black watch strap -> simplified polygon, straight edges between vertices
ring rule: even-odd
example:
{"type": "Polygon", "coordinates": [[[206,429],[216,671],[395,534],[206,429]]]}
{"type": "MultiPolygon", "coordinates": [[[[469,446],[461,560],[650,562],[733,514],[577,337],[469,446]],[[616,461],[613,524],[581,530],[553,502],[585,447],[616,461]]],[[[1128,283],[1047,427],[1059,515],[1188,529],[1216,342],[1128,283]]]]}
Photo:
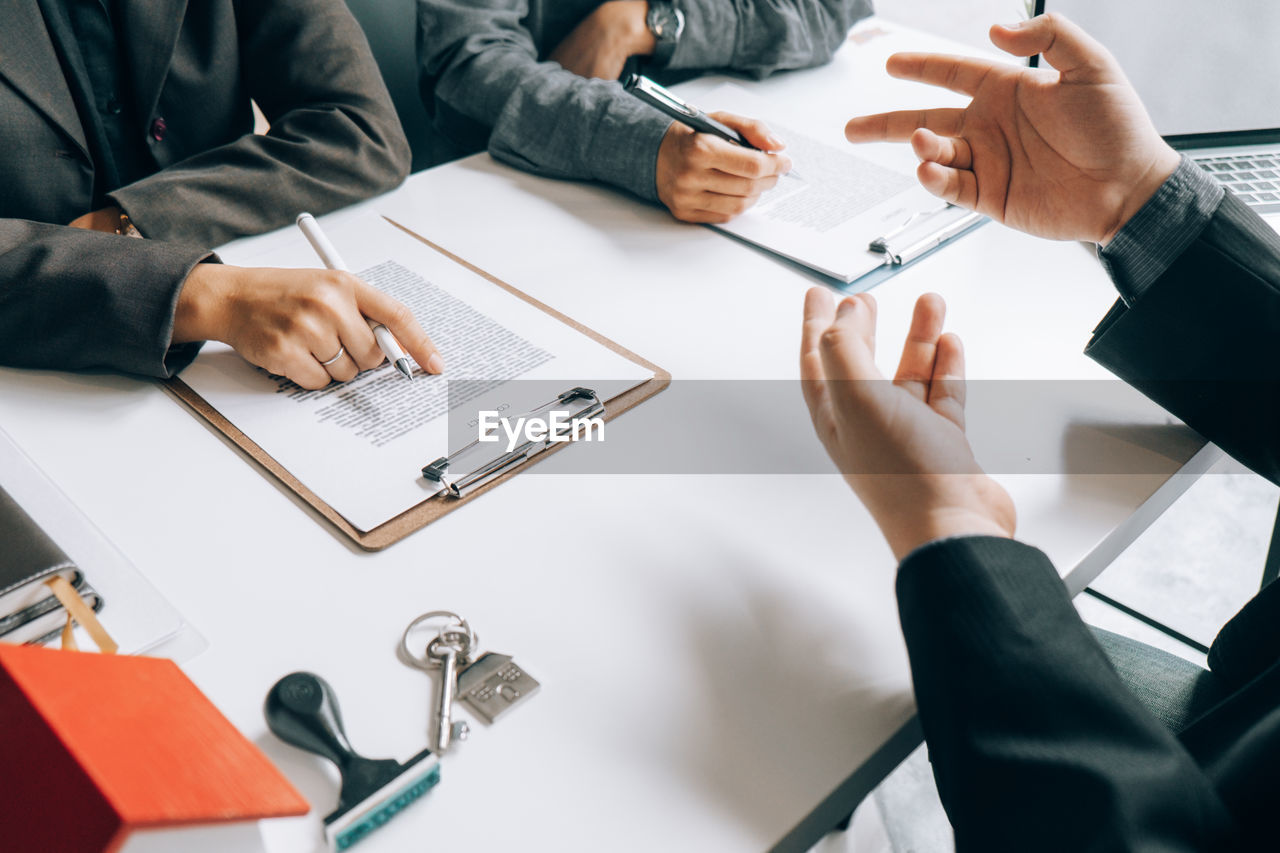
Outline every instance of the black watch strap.
{"type": "Polygon", "coordinates": [[[646,24],[656,41],[655,50],[645,65],[660,69],[666,67],[670,62],[684,28],[684,15],[672,0],[649,0],[646,24]]]}

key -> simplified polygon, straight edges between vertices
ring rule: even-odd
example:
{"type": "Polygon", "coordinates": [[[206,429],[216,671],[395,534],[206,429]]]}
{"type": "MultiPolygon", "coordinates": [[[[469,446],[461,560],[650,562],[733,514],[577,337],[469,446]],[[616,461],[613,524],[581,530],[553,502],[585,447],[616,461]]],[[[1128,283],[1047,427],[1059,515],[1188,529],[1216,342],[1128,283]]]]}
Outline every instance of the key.
{"type": "Polygon", "coordinates": [[[465,722],[452,723],[452,710],[458,679],[458,667],[460,660],[466,662],[471,643],[465,633],[442,631],[440,635],[429,643],[426,652],[427,659],[440,668],[441,675],[437,690],[437,702],[435,724],[435,744],[437,753],[442,754],[449,749],[453,739],[465,740],[469,734],[469,728],[465,722]]]}
{"type": "Polygon", "coordinates": [[[423,669],[441,669],[440,680],[437,685],[437,711],[434,722],[434,744],[438,753],[446,750],[453,740],[466,740],[470,729],[464,721],[452,722],[452,712],[458,668],[469,663],[471,653],[477,642],[477,637],[467,621],[453,611],[433,610],[422,614],[412,620],[402,633],[397,655],[404,663],[423,669]],[[431,620],[446,620],[426,647],[426,653],[420,658],[410,653],[409,640],[412,633],[431,620]]]}
{"type": "Polygon", "coordinates": [[[493,653],[481,654],[474,662],[464,665],[458,676],[457,691],[459,697],[477,716],[489,723],[493,722],[516,705],[532,696],[540,687],[540,683],[514,663],[511,656],[493,653]]]}

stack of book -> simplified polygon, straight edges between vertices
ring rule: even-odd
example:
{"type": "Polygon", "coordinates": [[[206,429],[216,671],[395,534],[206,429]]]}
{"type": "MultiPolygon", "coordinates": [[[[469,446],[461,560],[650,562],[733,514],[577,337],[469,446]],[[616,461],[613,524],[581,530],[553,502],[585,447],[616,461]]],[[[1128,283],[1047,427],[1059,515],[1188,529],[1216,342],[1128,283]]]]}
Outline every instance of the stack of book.
{"type": "Polygon", "coordinates": [[[0,488],[0,578],[0,642],[14,644],[46,642],[57,637],[67,620],[66,610],[50,588],[49,581],[62,577],[94,612],[101,611],[104,600],[86,580],[82,572],[7,492],[0,488]]]}

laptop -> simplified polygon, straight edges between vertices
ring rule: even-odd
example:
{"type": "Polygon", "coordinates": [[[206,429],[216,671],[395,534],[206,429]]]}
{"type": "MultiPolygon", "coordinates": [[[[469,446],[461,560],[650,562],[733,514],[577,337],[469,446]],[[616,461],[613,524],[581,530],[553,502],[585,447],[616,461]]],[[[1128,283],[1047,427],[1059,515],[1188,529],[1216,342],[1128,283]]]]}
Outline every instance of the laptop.
{"type": "Polygon", "coordinates": [[[1215,4],[1185,0],[1036,0],[1036,13],[1060,11],[1112,51],[1141,98],[1159,132],[1175,148],[1187,154],[1280,232],[1280,67],[1276,55],[1280,27],[1280,3],[1275,0],[1224,0],[1215,4]]]}

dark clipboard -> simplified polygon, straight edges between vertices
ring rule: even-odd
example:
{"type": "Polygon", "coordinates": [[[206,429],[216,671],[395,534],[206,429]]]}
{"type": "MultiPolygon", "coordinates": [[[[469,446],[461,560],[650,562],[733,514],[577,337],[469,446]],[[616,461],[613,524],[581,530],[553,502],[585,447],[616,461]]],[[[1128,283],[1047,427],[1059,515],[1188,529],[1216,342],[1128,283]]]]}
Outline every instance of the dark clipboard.
{"type": "MultiPolygon", "coordinates": [[[[307,487],[179,378],[175,377],[160,383],[163,388],[193,411],[261,468],[281,482],[299,500],[357,546],[368,551],[381,550],[487,493],[539,461],[563,449],[567,444],[556,444],[522,464],[460,498],[435,495],[368,531],[360,531],[307,487]]],[[[442,255],[627,359],[653,372],[653,378],[605,402],[604,420],[608,422],[660,392],[670,384],[671,375],[656,365],[434,243],[388,217],[383,217],[388,222],[442,255]]]]}

